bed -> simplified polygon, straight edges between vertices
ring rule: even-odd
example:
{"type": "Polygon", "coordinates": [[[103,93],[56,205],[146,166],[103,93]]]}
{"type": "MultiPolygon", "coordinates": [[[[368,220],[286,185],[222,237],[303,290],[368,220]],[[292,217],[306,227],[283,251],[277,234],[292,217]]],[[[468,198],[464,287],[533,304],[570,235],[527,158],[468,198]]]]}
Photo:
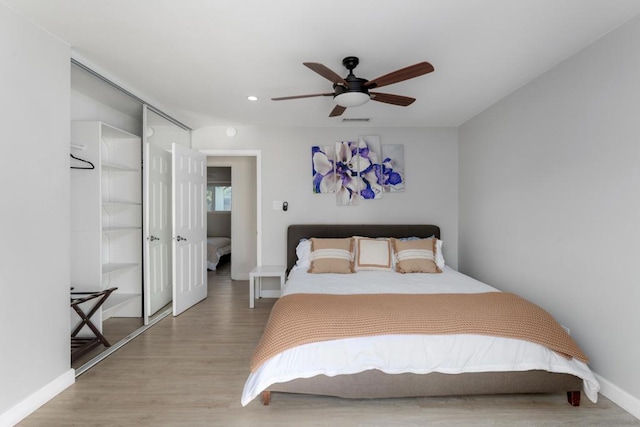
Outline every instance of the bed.
{"type": "MultiPolygon", "coordinates": [[[[416,304],[431,303],[429,299],[508,298],[529,303],[464,275],[445,265],[440,246],[434,243],[433,258],[440,272],[430,273],[400,274],[395,271],[399,264],[388,270],[364,269],[352,274],[307,274],[309,266],[301,253],[304,239],[341,239],[359,236],[370,241],[385,237],[398,238],[396,242],[427,241],[432,238],[441,245],[439,227],[431,225],[293,225],[288,228],[287,243],[288,279],[281,298],[274,306],[263,336],[252,359],[252,370],[246,381],[241,399],[243,407],[260,395],[264,404],[269,404],[273,392],[298,393],[334,396],[345,398],[375,398],[491,394],[542,393],[566,392],[570,405],[579,406],[581,389],[591,401],[596,401],[599,385],[586,363],[586,356],[551,317],[549,327],[554,339],[562,334],[563,345],[574,346],[569,350],[565,347],[552,347],[558,351],[551,350],[540,343],[507,336],[491,336],[484,333],[409,333],[402,329],[400,333],[383,333],[375,331],[368,335],[351,336],[346,325],[358,325],[361,319],[352,317],[338,323],[336,337],[307,338],[317,330],[326,330],[307,319],[297,323],[291,313],[300,311],[311,320],[315,311],[325,311],[343,304],[352,307],[364,299],[391,301],[406,305],[408,299],[416,304]],[[282,336],[302,336],[300,344],[281,347],[271,342],[282,336]],[[286,317],[283,325],[276,325],[280,311],[286,317]],[[290,330],[299,323],[302,330],[290,330]]],[[[396,311],[388,319],[403,319],[410,309],[389,308],[396,311]]],[[[464,310],[443,318],[455,322],[474,310],[464,310]]],[[[427,328],[440,323],[441,318],[425,320],[427,328]]],[[[417,310],[435,315],[434,305],[430,310],[417,310]]]]}
{"type": "Polygon", "coordinates": [[[207,266],[208,270],[216,270],[219,263],[222,257],[229,255],[231,252],[231,239],[228,237],[207,237],[207,266]]]}

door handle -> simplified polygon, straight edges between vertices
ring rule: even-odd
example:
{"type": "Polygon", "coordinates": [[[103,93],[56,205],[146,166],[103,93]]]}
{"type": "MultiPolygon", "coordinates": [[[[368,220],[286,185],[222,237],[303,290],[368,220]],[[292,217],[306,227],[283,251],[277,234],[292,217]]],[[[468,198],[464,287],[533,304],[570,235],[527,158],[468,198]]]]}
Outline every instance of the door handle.
{"type": "Polygon", "coordinates": [[[159,240],[161,239],[152,235],[147,239],[151,242],[156,241],[154,240],[159,240]]]}
{"type": "Polygon", "coordinates": [[[187,239],[179,235],[178,235],[176,239],[178,241],[186,241],[187,239]]]}

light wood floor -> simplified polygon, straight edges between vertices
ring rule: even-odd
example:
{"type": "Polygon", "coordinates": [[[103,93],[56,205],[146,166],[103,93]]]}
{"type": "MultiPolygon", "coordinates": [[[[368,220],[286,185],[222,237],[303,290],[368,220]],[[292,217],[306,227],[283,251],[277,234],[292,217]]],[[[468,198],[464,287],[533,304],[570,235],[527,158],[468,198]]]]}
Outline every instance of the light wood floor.
{"type": "Polygon", "coordinates": [[[417,426],[432,425],[455,426],[479,425],[506,426],[522,425],[529,426],[639,426],[639,421],[602,396],[595,405],[583,396],[582,405],[577,408],[568,406],[564,395],[540,395],[354,400],[314,396],[274,394],[271,406],[263,407],[257,399],[244,408],[240,404],[241,390],[249,371],[248,364],[254,347],[259,339],[274,300],[258,300],[255,309],[248,309],[248,281],[230,281],[228,264],[217,272],[209,272],[209,298],[176,318],[166,318],[77,379],[76,383],[22,422],[20,426],[311,426],[417,426]]]}

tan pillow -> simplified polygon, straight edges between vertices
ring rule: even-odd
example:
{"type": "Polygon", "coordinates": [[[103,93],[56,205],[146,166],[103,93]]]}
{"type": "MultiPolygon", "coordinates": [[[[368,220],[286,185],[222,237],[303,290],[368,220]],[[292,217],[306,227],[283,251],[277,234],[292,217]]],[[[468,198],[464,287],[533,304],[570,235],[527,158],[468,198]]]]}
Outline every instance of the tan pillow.
{"type": "Polygon", "coordinates": [[[358,271],[367,270],[390,271],[392,267],[392,254],[391,243],[389,239],[377,239],[360,237],[356,239],[356,253],[355,270],[358,271]]]}
{"type": "Polygon", "coordinates": [[[392,239],[395,253],[397,258],[396,271],[400,273],[442,273],[435,262],[436,242],[435,237],[423,239],[402,241],[397,239],[392,239]]]}
{"type": "Polygon", "coordinates": [[[340,273],[345,274],[354,272],[353,249],[353,238],[335,239],[311,238],[311,253],[310,257],[311,261],[310,267],[308,273],[340,273]]]}

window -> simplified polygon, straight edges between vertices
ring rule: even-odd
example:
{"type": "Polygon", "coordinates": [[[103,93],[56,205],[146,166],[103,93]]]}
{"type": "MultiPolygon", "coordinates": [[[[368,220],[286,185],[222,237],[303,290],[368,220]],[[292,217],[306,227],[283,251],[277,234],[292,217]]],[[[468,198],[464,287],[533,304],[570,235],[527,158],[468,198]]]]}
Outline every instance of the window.
{"type": "Polygon", "coordinates": [[[211,184],[207,184],[207,212],[226,212],[231,211],[232,197],[232,187],[230,186],[211,184]]]}

